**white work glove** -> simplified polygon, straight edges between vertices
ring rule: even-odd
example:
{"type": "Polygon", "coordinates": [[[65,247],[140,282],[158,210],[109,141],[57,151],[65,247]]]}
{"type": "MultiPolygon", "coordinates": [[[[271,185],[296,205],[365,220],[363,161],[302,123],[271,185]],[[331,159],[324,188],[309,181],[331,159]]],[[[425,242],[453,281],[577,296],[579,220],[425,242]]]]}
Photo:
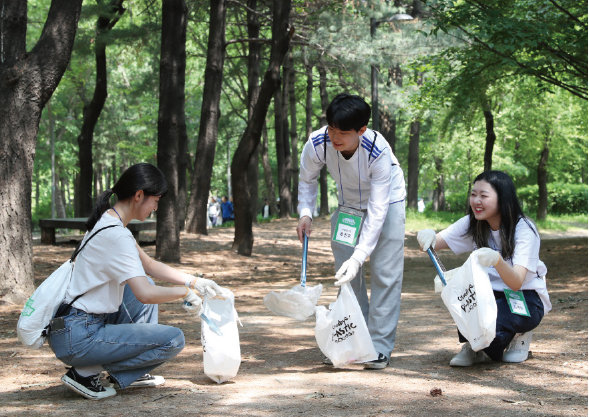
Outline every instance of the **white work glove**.
{"type": "Polygon", "coordinates": [[[479,264],[484,267],[496,266],[501,258],[500,253],[488,247],[484,247],[479,249],[474,252],[477,255],[479,264]]]}
{"type": "Polygon", "coordinates": [[[427,249],[431,247],[433,249],[435,248],[436,234],[434,230],[429,229],[425,229],[417,232],[417,240],[422,251],[427,251],[427,249]]]}
{"type": "Polygon", "coordinates": [[[351,258],[344,262],[337,272],[335,276],[337,280],[335,283],[336,286],[340,286],[344,284],[349,282],[356,277],[361,267],[361,263],[357,260],[353,258],[351,258]]]}
{"type": "Polygon", "coordinates": [[[185,284],[186,287],[197,290],[201,296],[208,296],[212,298],[217,297],[222,297],[222,291],[221,287],[212,280],[200,277],[192,278],[187,280],[185,284]]]}
{"type": "Polygon", "coordinates": [[[187,293],[183,298],[183,308],[188,312],[192,314],[200,315],[203,311],[202,300],[193,290],[189,289],[187,293]]]}

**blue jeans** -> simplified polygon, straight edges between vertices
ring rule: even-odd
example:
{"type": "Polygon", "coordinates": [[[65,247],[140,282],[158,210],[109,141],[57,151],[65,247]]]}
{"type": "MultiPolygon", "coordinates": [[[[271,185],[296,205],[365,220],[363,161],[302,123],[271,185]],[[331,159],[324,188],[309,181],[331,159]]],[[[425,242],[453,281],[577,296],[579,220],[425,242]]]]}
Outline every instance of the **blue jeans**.
{"type": "Polygon", "coordinates": [[[126,284],[122,303],[117,312],[105,314],[92,314],[72,307],[64,319],[64,329],[52,330],[49,335],[49,345],[59,360],[74,367],[101,366],[116,380],[121,388],[125,388],[137,379],[163,363],[173,358],[183,349],[185,341],[183,332],[178,328],[158,324],[158,305],[144,305],[136,299],[130,287],[126,284]]]}
{"type": "MultiPolygon", "coordinates": [[[[501,361],[504,351],[517,333],[525,333],[537,327],[542,319],[544,314],[544,309],[543,304],[539,296],[535,290],[522,290],[531,317],[518,315],[511,312],[504,291],[493,291],[497,305],[496,336],[489,346],[483,350],[489,357],[495,361],[501,361]]],[[[463,343],[467,341],[458,331],[459,337],[459,341],[463,343]]]]}

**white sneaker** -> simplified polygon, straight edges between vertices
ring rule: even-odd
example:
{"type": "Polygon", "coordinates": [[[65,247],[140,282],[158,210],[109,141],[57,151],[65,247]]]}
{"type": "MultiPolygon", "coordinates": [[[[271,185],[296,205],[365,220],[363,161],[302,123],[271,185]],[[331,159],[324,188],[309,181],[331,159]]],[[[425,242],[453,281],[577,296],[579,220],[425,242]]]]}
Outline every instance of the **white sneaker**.
{"type": "Polygon", "coordinates": [[[528,359],[529,349],[533,334],[533,331],[528,331],[530,332],[516,334],[509,345],[504,352],[502,358],[503,362],[515,363],[519,363],[524,361],[528,359]]]}
{"type": "MultiPolygon", "coordinates": [[[[146,374],[133,382],[128,386],[129,388],[134,387],[151,387],[158,386],[165,383],[165,379],[161,376],[157,375],[146,374]]],[[[108,376],[107,380],[113,387],[121,389],[116,381],[112,376],[108,376]]]]}
{"type": "Polygon", "coordinates": [[[165,383],[165,379],[161,376],[157,375],[146,374],[135,381],[131,383],[129,387],[152,387],[160,385],[165,383]]]}
{"type": "Polygon", "coordinates": [[[482,363],[492,361],[485,352],[481,351],[477,352],[473,351],[468,341],[463,346],[460,352],[453,357],[450,362],[450,366],[461,367],[468,367],[478,363],[482,363]]]}

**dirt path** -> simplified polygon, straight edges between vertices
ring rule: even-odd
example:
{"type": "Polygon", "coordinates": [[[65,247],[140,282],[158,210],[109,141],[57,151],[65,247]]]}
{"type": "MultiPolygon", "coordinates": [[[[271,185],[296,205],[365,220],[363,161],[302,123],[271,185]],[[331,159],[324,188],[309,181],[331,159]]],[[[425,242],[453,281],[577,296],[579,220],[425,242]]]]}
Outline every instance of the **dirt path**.
{"type": "MultiPolygon", "coordinates": [[[[182,268],[189,272],[202,272],[236,294],[236,307],[244,326],[240,330],[242,362],[237,378],[219,386],[203,375],[200,324],[190,320],[177,303],[164,304],[160,311],[161,322],[183,328],[188,343],[177,359],[156,370],[166,378],[166,384],[157,388],[131,389],[98,403],[85,400],[70,392],[58,382],[65,369],[46,345],[40,350],[26,350],[16,339],[15,325],[20,311],[18,307],[0,307],[0,416],[18,416],[143,416],[147,413],[158,416],[417,416],[461,415],[466,416],[587,416],[587,237],[543,240],[541,257],[549,269],[549,289],[554,308],[536,330],[532,344],[532,358],[522,364],[487,364],[464,369],[449,368],[448,361],[460,348],[452,320],[432,285],[434,272],[429,260],[417,247],[414,234],[407,234],[401,316],[391,366],[381,371],[367,371],[358,366],[335,370],[321,364],[322,355],[316,346],[313,319],[302,322],[270,314],[261,301],[268,291],[290,288],[298,282],[300,271],[300,246],[294,237],[295,220],[280,220],[255,227],[254,255],[250,258],[238,256],[231,249],[233,229],[214,229],[209,236],[182,235],[182,268]],[[431,396],[432,389],[441,389],[441,396],[431,396]]],[[[309,246],[308,280],[310,284],[321,282],[325,287],[319,303],[325,305],[335,299],[332,258],[330,252],[327,220],[318,219],[309,246]]],[[[57,246],[35,245],[35,271],[37,283],[68,257],[74,246],[67,243],[57,246]]],[[[442,259],[448,268],[457,267],[465,258],[443,253],[442,259]]],[[[154,246],[145,246],[153,256],[154,246]]]]}

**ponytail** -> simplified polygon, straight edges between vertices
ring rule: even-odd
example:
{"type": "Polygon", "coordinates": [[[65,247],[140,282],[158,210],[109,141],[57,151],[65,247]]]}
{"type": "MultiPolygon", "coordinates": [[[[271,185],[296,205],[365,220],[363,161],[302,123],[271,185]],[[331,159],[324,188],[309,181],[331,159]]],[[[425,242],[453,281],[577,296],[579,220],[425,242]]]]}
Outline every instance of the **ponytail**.
{"type": "Polygon", "coordinates": [[[111,208],[110,199],[114,193],[112,189],[107,189],[98,196],[93,210],[86,223],[86,227],[88,231],[92,230],[97,222],[100,218],[104,212],[111,208]]]}

